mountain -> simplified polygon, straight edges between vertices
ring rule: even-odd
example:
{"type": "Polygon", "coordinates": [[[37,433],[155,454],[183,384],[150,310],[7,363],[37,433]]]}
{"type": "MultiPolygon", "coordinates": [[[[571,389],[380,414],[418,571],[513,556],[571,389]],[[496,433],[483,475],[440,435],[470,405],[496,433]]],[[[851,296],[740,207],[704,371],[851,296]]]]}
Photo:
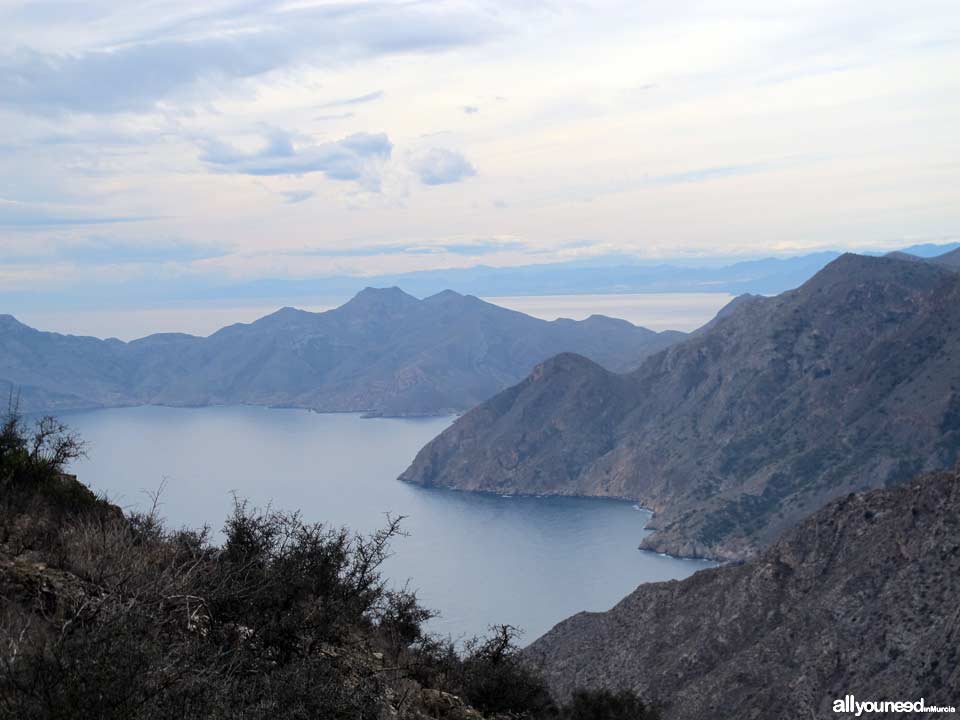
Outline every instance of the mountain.
{"type": "Polygon", "coordinates": [[[952,250],[938,255],[920,255],[911,253],[907,251],[895,251],[887,254],[886,256],[892,258],[917,262],[924,262],[936,265],[955,271],[960,271],[960,247],[954,247],[952,250]]]}
{"type": "Polygon", "coordinates": [[[566,354],[549,359],[524,380],[465,414],[421,451],[400,479],[414,483],[502,493],[556,494],[630,498],[655,511],[644,547],[677,555],[743,560],[771,543],[782,531],[841,494],[908,480],[921,471],[952,466],[960,450],[960,276],[925,263],[844,254],[798,289],[773,297],[745,297],[686,340],[651,357],[633,372],[618,375],[581,356],[566,354]]]}
{"type": "Polygon", "coordinates": [[[694,260],[651,263],[638,263],[636,259],[624,256],[516,267],[477,267],[414,272],[380,278],[379,282],[402,285],[424,294],[452,285],[464,291],[486,296],[572,294],[721,292],[736,295],[746,293],[774,294],[798,286],[841,254],[833,251],[823,251],[794,257],[751,259],[731,263],[729,259],[698,262],[694,260]]]}
{"type": "Polygon", "coordinates": [[[958,248],[946,253],[929,259],[928,262],[956,271],[960,271],[960,248],[958,248]]]}
{"type": "Polygon", "coordinates": [[[580,322],[569,320],[544,321],[447,290],[421,301],[397,288],[367,289],[339,308],[319,314],[286,307],[253,323],[232,325],[204,338],[181,334],[158,334],[128,343],[42,332],[0,315],[0,384],[19,389],[24,410],[45,410],[138,404],[203,405],[236,403],[306,407],[322,411],[359,411],[394,415],[460,412],[523,378],[535,364],[561,351],[578,351],[615,370],[636,366],[645,357],[684,337],[678,332],[656,333],[620,320],[595,315],[580,322]]]}
{"type": "Polygon", "coordinates": [[[960,249],[960,242],[951,242],[947,243],[926,243],[914,245],[901,249],[901,252],[908,254],[925,258],[931,258],[943,255],[954,250],[960,249]]]}
{"type": "Polygon", "coordinates": [[[644,584],[606,613],[580,613],[558,624],[524,651],[527,658],[544,670],[550,687],[559,698],[580,687],[627,688],[664,707],[664,719],[709,720],[716,718],[833,718],[833,702],[853,693],[857,701],[879,700],[924,701],[929,705],[955,705],[960,694],[960,625],[956,600],[960,587],[960,469],[921,478],[900,487],[846,496],[825,506],[753,561],[703,570],[684,580],[644,584]]]}

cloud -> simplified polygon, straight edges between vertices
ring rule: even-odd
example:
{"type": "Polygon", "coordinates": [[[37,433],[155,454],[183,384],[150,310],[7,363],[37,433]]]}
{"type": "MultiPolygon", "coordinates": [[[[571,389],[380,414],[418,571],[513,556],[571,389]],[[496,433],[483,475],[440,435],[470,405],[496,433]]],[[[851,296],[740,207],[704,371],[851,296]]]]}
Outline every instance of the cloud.
{"type": "MultiPolygon", "coordinates": [[[[132,39],[70,52],[47,52],[23,47],[0,57],[0,106],[41,114],[78,113],[99,114],[149,110],[205,81],[204,101],[213,92],[224,92],[232,81],[253,78],[283,68],[299,65],[336,65],[371,58],[411,52],[434,52],[481,42],[498,29],[488,14],[459,5],[365,3],[352,6],[340,4],[274,8],[247,2],[240,7],[207,14],[197,13],[193,20],[154,29],[132,39]]],[[[376,99],[377,93],[347,100],[348,104],[376,99]]]]}
{"type": "Polygon", "coordinates": [[[134,241],[114,238],[91,237],[76,241],[72,241],[57,249],[54,253],[60,258],[77,264],[101,265],[142,263],[187,262],[225,256],[227,252],[226,248],[211,244],[199,244],[176,240],[166,240],[134,241]]]}
{"type": "Polygon", "coordinates": [[[0,265],[21,265],[54,263],[59,262],[85,266],[142,264],[176,262],[184,263],[224,256],[229,252],[222,246],[166,239],[137,240],[100,236],[89,236],[84,238],[54,239],[39,242],[33,240],[29,246],[11,247],[0,255],[0,265]]]}
{"type": "Polygon", "coordinates": [[[798,158],[784,158],[776,161],[740,164],[701,168],[689,171],[655,176],[646,179],[644,184],[657,185],[667,185],[706,182],[736,176],[749,175],[782,168],[802,160],[798,158]]]}
{"type": "Polygon", "coordinates": [[[395,255],[437,255],[450,254],[471,257],[481,256],[508,250],[528,250],[528,244],[519,240],[505,239],[482,239],[477,240],[430,244],[387,243],[383,244],[359,244],[344,248],[313,248],[287,251],[283,254],[292,256],[329,257],[365,257],[395,255]]]}
{"type": "Polygon", "coordinates": [[[351,112],[346,112],[344,113],[339,113],[319,115],[314,117],[313,119],[320,122],[329,121],[349,119],[355,116],[355,113],[351,112]]]}
{"type": "Polygon", "coordinates": [[[293,190],[291,191],[285,191],[280,194],[285,198],[285,202],[289,204],[295,204],[303,202],[315,196],[315,192],[308,190],[293,190]]]}
{"type": "Polygon", "coordinates": [[[476,169],[464,156],[457,152],[448,149],[438,148],[433,148],[412,160],[412,166],[422,182],[427,185],[438,185],[458,182],[477,174],[476,169]]]}
{"type": "Polygon", "coordinates": [[[284,131],[274,130],[268,135],[266,145],[258,151],[245,152],[219,140],[202,140],[204,151],[199,158],[221,172],[260,176],[300,175],[319,172],[334,180],[358,182],[370,191],[379,189],[378,164],[390,158],[393,146],[386,134],[356,133],[338,141],[314,145],[295,145],[292,136],[284,131]]]}
{"type": "Polygon", "coordinates": [[[381,89],[364,95],[332,101],[316,106],[316,109],[323,109],[362,104],[375,101],[383,97],[384,93],[381,89]]]}
{"type": "Polygon", "coordinates": [[[53,205],[0,199],[0,227],[26,229],[74,226],[97,225],[137,222],[156,219],[148,216],[97,216],[72,208],[53,205]]]}
{"type": "MultiPolygon", "coordinates": [[[[500,241],[490,240],[488,241],[478,241],[470,243],[452,243],[430,248],[423,248],[421,252],[439,252],[471,257],[480,256],[510,250],[527,250],[529,245],[520,241],[500,241]]],[[[410,251],[417,251],[417,248],[410,251]]]]}
{"type": "Polygon", "coordinates": [[[75,112],[97,114],[145,110],[153,107],[160,101],[203,78],[224,80],[250,77],[264,73],[290,60],[283,49],[257,42],[257,38],[220,38],[203,41],[183,42],[160,42],[107,51],[98,50],[79,54],[45,54],[24,48],[0,60],[0,74],[7,79],[0,90],[0,105],[35,113],[75,112]]]}

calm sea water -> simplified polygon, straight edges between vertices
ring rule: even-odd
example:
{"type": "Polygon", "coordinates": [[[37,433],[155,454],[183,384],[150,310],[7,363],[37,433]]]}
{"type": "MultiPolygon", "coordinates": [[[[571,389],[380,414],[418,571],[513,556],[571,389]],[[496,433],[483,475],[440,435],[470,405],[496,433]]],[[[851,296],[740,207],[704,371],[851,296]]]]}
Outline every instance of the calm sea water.
{"type": "Polygon", "coordinates": [[[570,498],[513,498],[413,487],[395,480],[421,447],[450,423],[451,419],[364,419],[354,414],[326,415],[304,411],[247,407],[189,408],[142,407],[71,413],[62,417],[89,442],[88,456],[73,467],[82,480],[126,508],[148,505],[148,494],[164,484],[161,511],[171,524],[220,528],[232,504],[233,492],[259,506],[301,510],[306,520],[345,525],[366,533],[383,525],[385,513],[408,516],[403,524],[410,535],[397,541],[385,572],[396,586],[409,581],[427,605],[442,612],[431,629],[457,638],[484,632],[491,623],[509,623],[525,629],[524,641],[531,641],[560,620],[580,610],[606,610],[642,582],[685,577],[709,563],[675,559],[636,550],[649,514],[625,502],[570,498]]]}

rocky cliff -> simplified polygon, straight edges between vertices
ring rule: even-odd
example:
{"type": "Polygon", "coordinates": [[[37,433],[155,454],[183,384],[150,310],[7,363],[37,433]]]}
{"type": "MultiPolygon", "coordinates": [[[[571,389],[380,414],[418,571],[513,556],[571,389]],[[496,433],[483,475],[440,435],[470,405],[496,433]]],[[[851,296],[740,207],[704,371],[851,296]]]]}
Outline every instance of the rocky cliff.
{"type": "Polygon", "coordinates": [[[833,718],[832,701],[853,693],[858,700],[926,700],[928,704],[955,705],[960,697],[960,497],[960,471],[927,475],[901,487],[846,496],[826,506],[753,561],[704,570],[685,580],[642,585],[609,612],[578,614],[562,622],[526,649],[526,656],[545,671],[550,687],[562,698],[578,687],[629,688],[664,705],[666,719],[709,720],[716,718],[833,718]]]}

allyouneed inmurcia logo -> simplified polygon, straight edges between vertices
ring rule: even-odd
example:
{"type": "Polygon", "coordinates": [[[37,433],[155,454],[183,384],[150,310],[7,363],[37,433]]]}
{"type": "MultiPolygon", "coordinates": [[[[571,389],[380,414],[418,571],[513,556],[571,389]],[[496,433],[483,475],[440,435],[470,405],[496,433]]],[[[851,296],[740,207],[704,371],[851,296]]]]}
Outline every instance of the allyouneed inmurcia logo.
{"type": "Polygon", "coordinates": [[[955,706],[928,706],[923,698],[915,701],[857,701],[853,695],[847,695],[842,699],[836,699],[833,704],[833,712],[851,714],[857,718],[866,713],[889,713],[893,712],[900,713],[956,713],[955,706]]]}

